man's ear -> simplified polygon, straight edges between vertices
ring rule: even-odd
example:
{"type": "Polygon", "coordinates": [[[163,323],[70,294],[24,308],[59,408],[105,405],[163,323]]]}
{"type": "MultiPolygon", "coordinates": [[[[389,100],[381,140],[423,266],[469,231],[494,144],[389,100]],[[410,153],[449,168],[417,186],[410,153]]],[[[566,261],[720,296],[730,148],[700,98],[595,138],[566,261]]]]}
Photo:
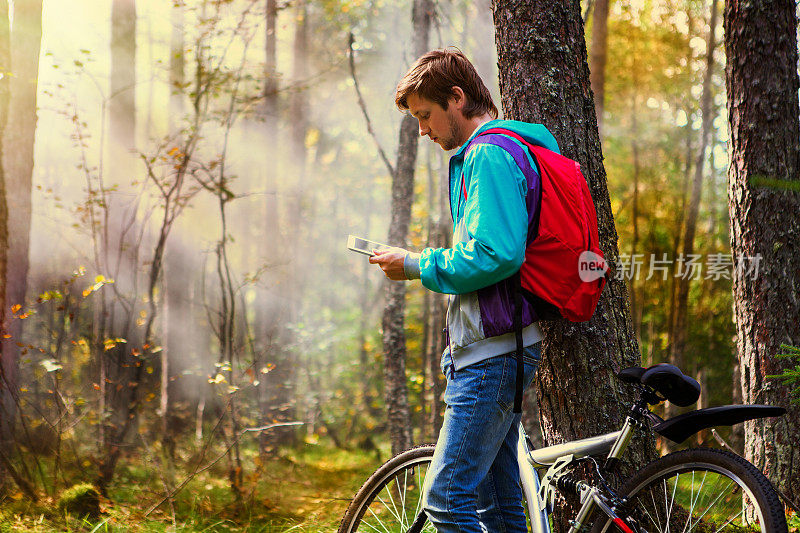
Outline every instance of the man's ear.
{"type": "Polygon", "coordinates": [[[453,86],[451,89],[451,94],[448,99],[448,103],[455,106],[459,111],[462,109],[466,102],[466,96],[462,88],[458,86],[453,86]]]}

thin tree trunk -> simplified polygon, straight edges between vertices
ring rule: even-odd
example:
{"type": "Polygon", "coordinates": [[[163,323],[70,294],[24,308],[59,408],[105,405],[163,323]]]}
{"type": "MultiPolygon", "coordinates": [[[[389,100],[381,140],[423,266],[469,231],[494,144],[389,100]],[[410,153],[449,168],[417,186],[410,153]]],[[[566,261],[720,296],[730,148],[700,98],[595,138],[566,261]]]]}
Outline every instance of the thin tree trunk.
{"type": "Polygon", "coordinates": [[[745,428],[745,456],[764,471],[775,484],[796,502],[800,503],[800,477],[796,474],[800,459],[800,406],[790,404],[789,388],[767,377],[792,366],[790,361],[776,358],[782,343],[800,345],[800,272],[797,263],[800,252],[800,193],[790,188],[792,182],[796,187],[800,165],[800,128],[799,117],[795,2],[788,0],[767,0],[756,2],[726,0],[724,24],[725,28],[727,95],[730,128],[729,211],[731,230],[731,249],[735,263],[758,256],[760,269],[757,275],[744,269],[735,269],[733,277],[734,313],[744,402],[785,406],[789,412],[781,419],[763,419],[747,422],[745,428]]]}
{"type": "Polygon", "coordinates": [[[603,120],[605,97],[605,72],[607,52],[608,24],[609,0],[595,0],[592,27],[589,65],[590,73],[590,82],[594,98],[598,130],[602,138],[603,130],[603,120]]]}
{"type": "MultiPolygon", "coordinates": [[[[175,456],[175,437],[170,421],[173,409],[175,387],[172,384],[170,374],[177,375],[179,369],[174,368],[175,362],[171,360],[173,354],[179,354],[188,341],[186,317],[190,316],[187,310],[187,297],[189,293],[190,275],[183,262],[183,250],[179,249],[166,252],[162,286],[164,312],[163,321],[165,325],[162,336],[162,340],[164,348],[161,353],[161,391],[160,404],[162,449],[166,452],[165,457],[168,469],[168,480],[172,478],[171,474],[175,456]]],[[[185,81],[184,36],[184,17],[183,6],[176,3],[171,7],[171,17],[172,31],[170,39],[169,79],[171,91],[168,104],[169,135],[177,136],[183,112],[182,87],[185,81]]],[[[174,141],[176,146],[181,144],[181,139],[176,137],[174,141]]]]}
{"type": "Polygon", "coordinates": [[[170,10],[172,30],[170,40],[169,81],[170,88],[168,126],[169,134],[174,134],[178,128],[184,109],[184,93],[182,89],[185,79],[185,32],[184,28],[185,20],[183,4],[175,3],[170,10]]]}
{"type": "MultiPolygon", "coordinates": [[[[266,199],[265,211],[267,230],[274,233],[270,238],[273,246],[281,246],[281,242],[308,243],[306,233],[308,226],[305,221],[309,213],[309,204],[313,202],[310,188],[306,186],[308,152],[305,142],[308,126],[308,94],[306,85],[309,75],[309,2],[300,0],[293,5],[295,24],[292,49],[292,73],[293,91],[288,100],[289,113],[292,118],[290,122],[289,150],[292,162],[289,167],[294,175],[286,195],[289,199],[285,233],[281,231],[279,213],[278,186],[279,139],[277,135],[280,114],[278,95],[276,18],[277,6],[267,5],[267,39],[265,47],[265,73],[266,79],[264,88],[267,138],[272,148],[272,160],[267,166],[267,182],[272,189],[266,199]]],[[[262,335],[268,344],[269,364],[274,365],[274,370],[263,376],[266,393],[267,417],[274,420],[291,420],[295,418],[295,385],[299,371],[298,362],[292,358],[288,347],[292,342],[290,329],[284,326],[295,321],[300,311],[305,273],[294,263],[307,250],[301,248],[296,257],[287,259],[288,264],[277,266],[275,289],[262,312],[267,316],[263,326],[262,335]]],[[[269,434],[271,444],[290,444],[296,441],[295,427],[284,427],[269,434]]],[[[308,365],[309,361],[304,356],[299,365],[308,365]]]]}
{"type": "MultiPolygon", "coordinates": [[[[424,377],[423,392],[424,406],[423,410],[422,437],[423,442],[434,442],[441,426],[441,392],[442,386],[440,364],[444,343],[443,331],[445,327],[446,301],[443,295],[430,291],[425,291],[425,313],[423,317],[425,333],[422,345],[423,355],[423,373],[424,377]]],[[[431,158],[434,147],[428,147],[427,155],[428,177],[428,218],[427,222],[428,232],[425,247],[447,247],[448,224],[444,221],[449,220],[449,209],[443,211],[441,207],[447,197],[441,187],[446,183],[433,167],[431,158]]]]}
{"type": "MultiPolygon", "coordinates": [[[[703,172],[706,158],[705,154],[709,143],[713,121],[712,94],[712,78],[714,65],[715,33],[717,22],[717,0],[712,0],[707,41],[706,74],[703,83],[701,102],[702,124],[700,142],[697,150],[694,176],[683,238],[683,248],[682,255],[685,261],[694,254],[694,242],[703,184],[703,172]]],[[[690,284],[689,276],[679,276],[676,299],[676,306],[674,320],[674,334],[670,347],[670,362],[680,368],[683,368],[688,331],[688,299],[690,284]]]]}
{"type": "MultiPolygon", "coordinates": [[[[673,257],[677,257],[678,252],[681,242],[683,223],[686,211],[687,197],[686,190],[687,192],[689,181],[689,175],[692,163],[692,134],[691,125],[688,118],[690,114],[687,108],[687,123],[684,128],[685,146],[685,156],[683,178],[681,189],[681,193],[680,204],[678,208],[678,219],[676,223],[676,230],[673,236],[673,257]]],[[[667,321],[668,344],[666,348],[670,351],[675,335],[675,319],[677,304],[677,292],[678,280],[675,275],[677,264],[673,269],[673,275],[670,284],[670,302],[667,321]]]]}
{"type": "MultiPolygon", "coordinates": [[[[612,213],[589,79],[583,23],[578,1],[534,2],[527,0],[495,0],[494,9],[503,108],[508,118],[543,123],[553,132],[564,154],[580,163],[597,209],[601,248],[612,266],[618,263],[617,235],[612,213]]],[[[638,344],[632,329],[626,286],[622,280],[611,279],[606,286],[594,316],[589,322],[581,324],[560,321],[542,325],[545,334],[543,356],[537,379],[540,419],[545,443],[549,444],[600,434],[619,429],[633,400],[633,390],[614,378],[615,371],[641,363],[638,344]]],[[[652,439],[646,438],[633,442],[626,460],[633,465],[639,465],[654,456],[652,439]]]]}
{"type": "Polygon", "coordinates": [[[109,112],[111,117],[110,124],[110,132],[112,141],[120,143],[123,151],[127,152],[135,146],[135,121],[130,120],[135,114],[135,103],[136,17],[135,0],[113,0],[112,7],[111,52],[111,78],[109,112]]]}
{"type": "MultiPolygon", "coordinates": [[[[113,478],[123,442],[131,428],[137,424],[136,414],[130,412],[129,399],[137,396],[139,370],[143,362],[133,357],[132,350],[135,344],[133,324],[135,308],[127,308],[118,300],[125,297],[131,306],[137,301],[135,294],[137,269],[132,259],[136,251],[125,242],[132,218],[120,196],[112,195],[106,208],[106,215],[103,243],[103,267],[108,271],[103,273],[115,279],[115,294],[120,295],[108,303],[109,318],[102,336],[122,337],[128,341],[106,354],[100,353],[106,360],[106,378],[124,387],[106,387],[103,392],[109,393],[106,403],[109,412],[104,442],[100,443],[102,456],[97,479],[98,488],[104,493],[113,478]]],[[[111,179],[117,185],[129,178],[134,159],[131,152],[135,146],[135,123],[136,10],[134,0],[114,0],[111,9],[111,62],[109,105],[109,155],[114,164],[109,167],[111,179]]]]}
{"type": "Polygon", "coordinates": [[[11,71],[14,75],[10,82],[10,101],[8,110],[7,123],[15,126],[5,129],[2,152],[8,218],[7,223],[8,235],[6,273],[4,280],[6,287],[4,312],[7,338],[1,339],[3,360],[2,401],[3,414],[0,418],[0,439],[6,440],[13,437],[13,422],[16,412],[16,397],[18,390],[18,371],[20,350],[16,343],[22,342],[22,320],[14,319],[10,309],[13,305],[25,305],[29,264],[29,246],[31,219],[31,197],[35,134],[37,122],[36,108],[39,58],[40,53],[42,0],[16,0],[14,4],[14,21],[10,41],[11,71]]]}
{"type": "MultiPolygon", "coordinates": [[[[4,135],[7,123],[10,93],[8,76],[3,76],[0,80],[0,444],[5,449],[9,449],[9,438],[13,433],[12,429],[13,417],[9,409],[14,407],[13,390],[6,386],[5,377],[7,365],[13,376],[13,366],[4,354],[4,347],[3,336],[6,332],[6,320],[7,254],[9,243],[5,172],[2,164],[4,135]]],[[[9,6],[7,0],[0,0],[0,64],[7,65],[11,63],[10,46],[9,6]]],[[[4,494],[6,477],[4,466],[0,465],[0,494],[4,494]]]]}
{"type": "MultiPolygon", "coordinates": [[[[288,269],[278,264],[270,264],[269,269],[274,290],[258,289],[259,296],[256,311],[257,323],[255,327],[256,347],[254,366],[259,383],[256,387],[256,399],[258,407],[260,425],[265,425],[271,420],[282,417],[276,406],[281,403],[284,369],[285,351],[281,337],[281,325],[286,323],[283,299],[286,295],[288,269]],[[264,373],[270,364],[278,364],[277,373],[264,373]]],[[[263,130],[266,150],[264,164],[266,194],[264,201],[264,232],[263,241],[266,247],[265,260],[277,263],[283,243],[279,212],[278,191],[278,162],[280,150],[277,145],[280,141],[277,131],[279,126],[278,76],[277,69],[277,0],[265,0],[265,60],[263,96],[263,130]]],[[[262,432],[259,436],[259,448],[261,455],[269,452],[272,435],[262,432]]],[[[285,438],[277,440],[286,440],[285,434],[279,434],[285,438]]]]}
{"type": "Polygon", "coordinates": [[[641,172],[638,132],[637,105],[636,83],[634,80],[634,93],[632,97],[631,112],[631,144],[633,171],[632,229],[631,254],[630,303],[634,334],[638,342],[641,338],[641,329],[642,304],[638,300],[636,289],[639,273],[636,256],[639,240],[639,190],[640,184],[639,180],[641,172]]]}
{"type": "MultiPolygon", "coordinates": [[[[413,441],[410,420],[405,372],[406,344],[404,325],[406,283],[386,280],[385,285],[385,307],[382,318],[383,336],[385,399],[393,454],[412,446],[413,441]]],[[[413,202],[414,180],[418,143],[417,121],[407,113],[401,121],[397,156],[392,184],[392,199],[388,243],[395,246],[405,247],[410,223],[411,207],[413,202]]],[[[433,4],[431,0],[415,0],[412,9],[413,50],[415,59],[427,51],[430,26],[433,14],[433,4]]]]}

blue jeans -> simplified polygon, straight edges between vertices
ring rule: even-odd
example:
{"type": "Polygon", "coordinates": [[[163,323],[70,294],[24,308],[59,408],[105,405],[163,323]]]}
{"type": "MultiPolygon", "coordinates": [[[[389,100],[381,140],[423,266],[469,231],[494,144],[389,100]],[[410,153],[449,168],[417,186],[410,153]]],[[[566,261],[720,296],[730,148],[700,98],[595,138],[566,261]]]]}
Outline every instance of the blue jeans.
{"type": "MultiPolygon", "coordinates": [[[[491,358],[451,373],[448,359],[443,370],[448,379],[445,395],[446,410],[434,455],[425,480],[423,506],[429,518],[439,533],[527,532],[523,508],[517,453],[518,431],[521,415],[513,413],[516,377],[516,356],[512,353],[491,358]]],[[[538,367],[541,351],[541,341],[525,349],[525,388],[529,386],[538,367]]]]}

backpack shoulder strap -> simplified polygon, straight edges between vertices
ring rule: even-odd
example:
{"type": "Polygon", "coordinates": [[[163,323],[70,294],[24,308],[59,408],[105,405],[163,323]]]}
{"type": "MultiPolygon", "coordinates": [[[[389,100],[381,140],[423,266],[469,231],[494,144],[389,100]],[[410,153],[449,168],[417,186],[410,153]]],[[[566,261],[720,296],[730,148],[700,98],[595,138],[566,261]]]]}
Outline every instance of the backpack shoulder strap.
{"type": "MultiPolygon", "coordinates": [[[[479,134],[472,142],[470,146],[482,142],[499,146],[511,155],[517,165],[521,170],[530,184],[532,176],[538,176],[538,171],[532,168],[523,148],[508,138],[514,138],[525,146],[531,148],[530,144],[513,131],[502,128],[492,128],[479,134]]],[[[515,357],[516,361],[515,394],[513,409],[513,413],[521,413],[522,409],[524,378],[524,351],[522,331],[522,293],[520,271],[514,275],[513,290],[514,312],[513,321],[515,336],[515,357]]],[[[466,189],[464,189],[464,197],[466,200],[466,189]]],[[[541,194],[541,184],[539,190],[541,194]]]]}

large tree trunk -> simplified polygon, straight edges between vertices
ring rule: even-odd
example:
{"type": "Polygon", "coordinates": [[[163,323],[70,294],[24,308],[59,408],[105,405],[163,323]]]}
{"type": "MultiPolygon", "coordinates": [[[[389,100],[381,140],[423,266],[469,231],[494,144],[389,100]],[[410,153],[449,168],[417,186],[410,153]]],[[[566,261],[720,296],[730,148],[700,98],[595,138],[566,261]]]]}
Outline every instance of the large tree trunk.
{"type": "MultiPolygon", "coordinates": [[[[386,280],[385,285],[385,296],[386,306],[382,316],[385,391],[385,400],[393,454],[412,446],[413,438],[408,403],[405,368],[406,352],[406,342],[404,324],[406,283],[386,280]]],[[[394,246],[405,247],[409,228],[414,189],[414,180],[418,143],[418,128],[416,120],[408,113],[401,121],[397,157],[392,184],[392,199],[388,243],[394,246]]],[[[417,58],[427,52],[430,26],[434,8],[432,0],[414,0],[412,14],[413,56],[417,58]]]]}
{"type": "MultiPolygon", "coordinates": [[[[684,231],[682,256],[686,262],[694,253],[694,241],[701,198],[706,148],[708,147],[714,118],[712,102],[712,78],[714,66],[713,54],[716,47],[715,31],[717,23],[717,0],[712,0],[707,39],[706,72],[702,87],[701,106],[702,121],[700,142],[697,150],[693,181],[684,231]]],[[[691,278],[685,274],[678,277],[674,322],[670,347],[670,362],[683,370],[684,356],[688,334],[688,298],[691,278]]],[[[670,416],[676,414],[674,406],[669,404],[667,412],[670,416]]]]}
{"type": "MultiPolygon", "coordinates": [[[[589,78],[583,27],[579,2],[566,0],[548,3],[525,0],[495,0],[494,9],[503,108],[508,118],[541,123],[547,126],[557,139],[564,155],[578,161],[587,180],[597,211],[601,248],[611,265],[618,264],[617,236],[607,186],[589,78]]],[[[537,379],[540,419],[545,444],[551,444],[613,431],[621,426],[633,399],[633,391],[613,377],[617,370],[640,363],[639,348],[631,326],[627,291],[623,280],[610,279],[606,287],[593,317],[589,322],[580,324],[561,321],[542,325],[545,334],[543,356],[537,379]]],[[[637,465],[653,456],[652,440],[642,439],[632,445],[627,455],[627,462],[637,465]]]]}
{"type": "Polygon", "coordinates": [[[598,131],[602,136],[603,128],[603,120],[605,97],[605,73],[607,50],[609,0],[595,0],[591,37],[590,64],[590,82],[594,98],[598,131]]]}
{"type": "Polygon", "coordinates": [[[10,101],[7,121],[15,127],[5,129],[3,145],[3,160],[8,220],[8,237],[6,275],[5,279],[6,289],[4,312],[8,338],[2,339],[3,368],[2,393],[2,404],[3,412],[0,423],[0,439],[10,438],[16,409],[17,380],[20,351],[17,343],[22,341],[22,320],[13,318],[10,308],[14,305],[25,305],[29,264],[29,244],[31,220],[31,196],[35,133],[37,120],[36,102],[41,35],[42,0],[19,0],[14,2],[14,21],[11,33],[11,62],[10,101]]]}
{"type": "Polygon", "coordinates": [[[800,406],[790,404],[789,388],[767,377],[793,365],[789,361],[777,359],[781,343],[800,345],[800,300],[797,295],[800,284],[800,194],[789,186],[796,186],[800,169],[800,128],[798,122],[797,25],[794,2],[790,0],[764,0],[760,1],[726,0],[724,24],[725,28],[727,93],[730,130],[729,213],[731,228],[731,245],[734,263],[754,257],[760,258],[758,275],[745,269],[734,269],[733,281],[734,311],[744,402],[785,406],[789,412],[781,419],[762,419],[745,423],[745,456],[763,470],[776,485],[800,504],[800,476],[797,469],[800,464],[800,406]]]}

